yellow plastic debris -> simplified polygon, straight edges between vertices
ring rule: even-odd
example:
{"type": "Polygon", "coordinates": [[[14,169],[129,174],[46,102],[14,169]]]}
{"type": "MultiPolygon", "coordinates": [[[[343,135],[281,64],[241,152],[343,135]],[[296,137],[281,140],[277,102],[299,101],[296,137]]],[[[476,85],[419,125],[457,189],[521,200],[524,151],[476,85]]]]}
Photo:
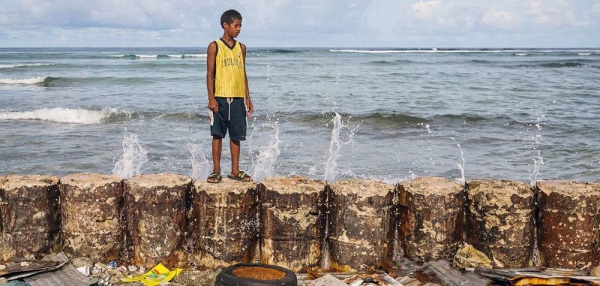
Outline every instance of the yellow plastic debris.
{"type": "Polygon", "coordinates": [[[140,282],[144,284],[144,285],[153,286],[161,284],[163,282],[168,282],[181,273],[182,269],[181,268],[177,268],[171,271],[160,263],[151,270],[144,274],[140,276],[130,276],[126,278],[122,278],[121,281],[126,282],[140,282]]]}

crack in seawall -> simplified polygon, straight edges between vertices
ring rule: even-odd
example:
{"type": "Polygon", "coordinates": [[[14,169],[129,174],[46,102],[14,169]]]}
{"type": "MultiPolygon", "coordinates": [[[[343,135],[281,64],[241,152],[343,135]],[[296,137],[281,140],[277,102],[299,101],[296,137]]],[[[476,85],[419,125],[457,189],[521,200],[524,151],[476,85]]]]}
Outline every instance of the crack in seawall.
{"type": "Polygon", "coordinates": [[[487,255],[496,267],[528,267],[533,266],[575,268],[588,271],[600,264],[600,183],[561,181],[539,181],[533,186],[522,182],[486,179],[468,180],[464,186],[458,182],[436,177],[419,178],[394,184],[373,180],[347,179],[331,183],[300,176],[267,178],[260,183],[244,183],[225,179],[218,185],[171,173],[144,175],[123,179],[110,175],[87,173],[61,177],[33,175],[9,175],[0,177],[0,261],[18,257],[39,257],[62,250],[70,256],[84,256],[103,261],[118,261],[151,267],[160,262],[170,267],[205,268],[220,268],[239,262],[258,262],[282,266],[298,272],[308,267],[334,271],[351,271],[399,264],[404,259],[427,261],[441,259],[451,260],[461,246],[468,243],[487,255]]]}

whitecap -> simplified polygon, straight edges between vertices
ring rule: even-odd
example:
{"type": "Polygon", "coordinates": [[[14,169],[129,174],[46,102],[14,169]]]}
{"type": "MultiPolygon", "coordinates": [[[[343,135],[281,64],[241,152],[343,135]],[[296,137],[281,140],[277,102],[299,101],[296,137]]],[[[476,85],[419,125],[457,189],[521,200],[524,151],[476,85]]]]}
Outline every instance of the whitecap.
{"type": "Polygon", "coordinates": [[[468,49],[446,50],[442,50],[435,48],[430,49],[426,49],[396,50],[388,50],[366,49],[330,49],[329,52],[344,53],[365,53],[374,54],[397,53],[511,53],[520,52],[517,50],[494,50],[468,49]]]}
{"type": "Polygon", "coordinates": [[[141,54],[143,55],[136,55],[137,58],[158,58],[158,55],[145,55],[141,54]]]}
{"type": "Polygon", "coordinates": [[[102,123],[103,120],[114,114],[122,112],[115,108],[105,108],[101,110],[90,110],[78,108],[43,108],[30,111],[10,112],[4,112],[0,113],[0,120],[36,120],[62,123],[83,124],[97,124],[102,123]]]}
{"type": "Polygon", "coordinates": [[[53,65],[52,64],[34,63],[29,64],[23,63],[25,64],[0,64],[0,69],[6,69],[15,68],[28,67],[47,66],[53,65]]]}
{"type": "Polygon", "coordinates": [[[203,58],[207,57],[207,54],[185,54],[184,57],[192,57],[190,58],[198,57],[203,58]]]}
{"type": "Polygon", "coordinates": [[[328,51],[331,51],[329,52],[349,53],[405,53],[414,52],[416,51],[408,50],[365,50],[347,49],[343,49],[339,50],[333,49],[328,51]]]}
{"type": "Polygon", "coordinates": [[[38,84],[43,82],[47,79],[46,75],[41,77],[25,78],[18,78],[14,79],[8,78],[0,78],[0,84],[38,84]]]}

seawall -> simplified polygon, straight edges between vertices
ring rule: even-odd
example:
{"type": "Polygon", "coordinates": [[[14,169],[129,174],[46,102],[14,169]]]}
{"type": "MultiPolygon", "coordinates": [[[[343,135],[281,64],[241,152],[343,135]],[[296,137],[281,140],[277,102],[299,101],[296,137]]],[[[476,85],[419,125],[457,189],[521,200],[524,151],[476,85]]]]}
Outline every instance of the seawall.
{"type": "Polygon", "coordinates": [[[440,259],[452,260],[455,253],[466,242],[487,255],[496,267],[519,267],[540,266],[591,270],[600,265],[600,184],[568,181],[540,181],[534,186],[520,182],[488,179],[469,180],[464,187],[457,182],[435,177],[424,177],[392,185],[380,181],[351,179],[337,181],[331,184],[301,176],[269,178],[260,183],[244,183],[225,179],[219,184],[207,184],[204,180],[194,181],[188,177],[170,173],[146,175],[123,179],[110,175],[87,173],[63,176],[11,175],[0,177],[0,261],[18,257],[40,257],[46,254],[61,251],[72,257],[82,256],[105,262],[115,260],[125,263],[151,267],[160,262],[170,267],[217,268],[240,262],[259,262],[278,265],[300,272],[304,266],[325,268],[337,271],[361,270],[396,262],[404,258],[425,261],[440,259]]]}

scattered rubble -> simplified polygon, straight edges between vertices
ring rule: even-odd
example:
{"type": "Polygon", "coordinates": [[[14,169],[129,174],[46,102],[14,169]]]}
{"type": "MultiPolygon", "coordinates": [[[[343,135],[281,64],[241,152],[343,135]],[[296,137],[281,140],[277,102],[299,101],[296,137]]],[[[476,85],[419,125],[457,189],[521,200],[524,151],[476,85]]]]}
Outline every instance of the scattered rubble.
{"type": "Polygon", "coordinates": [[[492,268],[491,261],[486,255],[469,244],[465,244],[462,248],[458,250],[455,256],[454,255],[453,265],[458,268],[468,268],[483,267],[492,268]]]}
{"type": "MultiPolygon", "coordinates": [[[[590,276],[588,272],[576,269],[540,268],[520,268],[498,269],[479,267],[467,269],[452,267],[451,263],[445,260],[438,260],[419,265],[414,262],[404,261],[402,265],[395,265],[391,272],[371,269],[363,273],[353,272],[331,272],[327,273],[315,270],[308,273],[297,273],[299,286],[305,286],[409,286],[451,286],[474,285],[480,286],[495,285],[550,285],[573,286],[600,286],[600,277],[590,276]]],[[[143,277],[149,274],[143,266],[127,265],[120,265],[115,261],[107,263],[95,262],[88,258],[80,257],[70,260],[62,253],[45,256],[42,260],[18,258],[0,262],[0,285],[23,286],[67,285],[89,285],[110,286],[125,285],[138,286],[159,284],[144,284],[138,281],[124,282],[125,278],[143,277]]],[[[163,267],[161,271],[171,272],[172,281],[159,283],[161,285],[184,286],[205,285],[213,285],[220,270],[175,269],[170,271],[163,267]]]]}

